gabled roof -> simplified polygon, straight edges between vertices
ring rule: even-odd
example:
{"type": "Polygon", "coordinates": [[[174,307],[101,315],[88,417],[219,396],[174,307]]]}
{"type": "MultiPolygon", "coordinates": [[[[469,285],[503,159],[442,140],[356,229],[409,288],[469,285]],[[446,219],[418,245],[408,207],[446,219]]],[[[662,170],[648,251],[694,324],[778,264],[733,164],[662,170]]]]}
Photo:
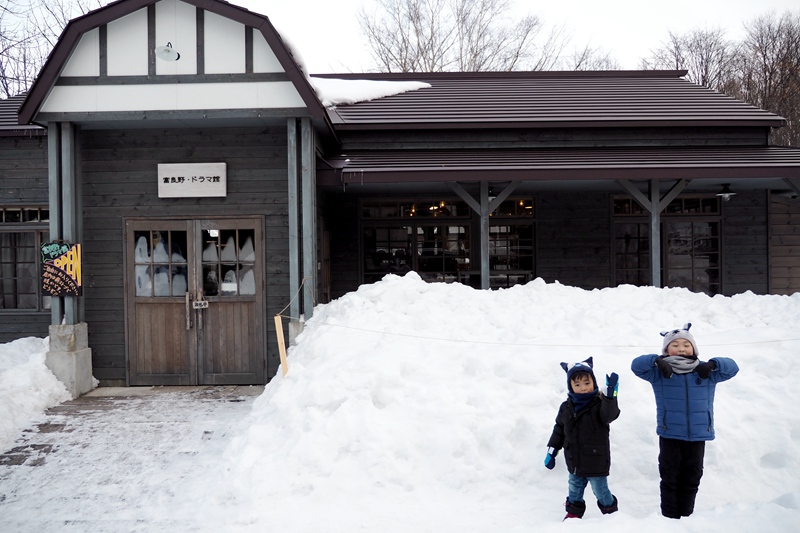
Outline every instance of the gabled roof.
{"type": "Polygon", "coordinates": [[[343,105],[327,110],[337,130],[481,128],[503,128],[711,126],[750,126],[779,127],[785,124],[784,118],[683,79],[687,71],[576,71],[572,72],[486,72],[464,73],[342,74],[317,76],[323,78],[420,81],[429,83],[431,87],[352,105],[343,105]]]}
{"type": "MultiPolygon", "coordinates": [[[[158,0],[119,0],[70,21],[67,25],[29,92],[26,100],[19,110],[19,124],[28,124],[35,119],[37,113],[83,35],[87,32],[114,21],[148,6],[157,3],[158,0]]],[[[284,42],[267,17],[221,0],[180,0],[186,3],[256,29],[260,31],[303,100],[314,120],[325,123],[329,129],[330,124],[323,107],[306,77],[293,57],[288,46],[284,42]]]]}

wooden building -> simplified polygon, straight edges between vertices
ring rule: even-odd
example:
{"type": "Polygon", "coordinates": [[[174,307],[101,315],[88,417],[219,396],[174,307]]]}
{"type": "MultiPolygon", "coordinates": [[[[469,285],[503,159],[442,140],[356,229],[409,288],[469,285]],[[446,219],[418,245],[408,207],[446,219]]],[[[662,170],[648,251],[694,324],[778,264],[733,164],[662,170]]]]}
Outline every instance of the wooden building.
{"type": "Polygon", "coordinates": [[[105,385],[228,384],[265,383],[279,368],[274,314],[310,317],[314,306],[390,274],[413,270],[429,281],[465,283],[483,289],[502,288],[537,278],[593,289],[625,284],[685,287],[710,294],[790,294],[800,289],[800,149],[770,145],[770,132],[785,119],[684,80],[681,71],[551,72],[327,75],[309,78],[267,17],[219,0],[121,0],[70,22],[27,96],[0,103],[0,342],[27,335],[46,336],[51,324],[87,324],[92,373],[105,385]],[[47,298],[38,283],[41,243],[60,240],[82,244],[82,296],[47,298]],[[347,105],[324,106],[313,81],[333,78],[353,82],[424,82],[421,88],[347,105]]]}

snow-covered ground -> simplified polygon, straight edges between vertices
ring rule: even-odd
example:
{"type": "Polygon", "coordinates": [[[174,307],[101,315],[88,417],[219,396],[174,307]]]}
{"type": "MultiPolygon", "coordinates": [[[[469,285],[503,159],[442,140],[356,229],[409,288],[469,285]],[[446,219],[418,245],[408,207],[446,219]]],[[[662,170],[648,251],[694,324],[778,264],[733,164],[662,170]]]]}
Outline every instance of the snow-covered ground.
{"type": "MultiPolygon", "coordinates": [[[[707,296],[683,290],[625,286],[589,291],[538,280],[506,290],[482,291],[459,285],[428,284],[411,272],[402,278],[392,275],[318,308],[289,352],[288,375],[277,374],[248,412],[208,447],[198,446],[176,466],[138,456],[136,472],[115,472],[114,460],[96,456],[89,465],[48,459],[44,466],[0,467],[0,532],[22,523],[30,531],[49,531],[55,515],[70,523],[61,506],[76,489],[104,496],[85,499],[76,521],[103,525],[93,531],[114,531],[114,516],[135,518],[136,531],[212,531],[438,533],[603,530],[618,532],[787,532],[800,530],[800,374],[800,296],[707,296]],[[705,470],[694,516],[677,521],[660,517],[654,399],[650,385],[631,374],[630,361],[636,356],[661,350],[660,331],[690,323],[702,358],[733,357],[742,369],[735,378],[716,387],[716,439],[706,446],[705,470]],[[598,378],[613,371],[620,375],[620,418],[612,424],[612,470],[608,485],[619,500],[619,513],[602,517],[589,489],[585,519],[561,522],[568,478],[561,455],[553,472],[543,468],[545,448],[559,404],[566,398],[566,379],[559,362],[581,360],[593,355],[598,378]],[[46,488],[23,499],[12,496],[26,483],[24,474],[50,473],[46,488]],[[159,491],[137,489],[146,479],[158,480],[159,491]]],[[[6,448],[41,417],[42,410],[63,400],[65,393],[43,365],[43,339],[24,339],[0,346],[0,441],[6,448]]],[[[131,435],[138,449],[163,446],[164,435],[144,430],[131,435]]]]}

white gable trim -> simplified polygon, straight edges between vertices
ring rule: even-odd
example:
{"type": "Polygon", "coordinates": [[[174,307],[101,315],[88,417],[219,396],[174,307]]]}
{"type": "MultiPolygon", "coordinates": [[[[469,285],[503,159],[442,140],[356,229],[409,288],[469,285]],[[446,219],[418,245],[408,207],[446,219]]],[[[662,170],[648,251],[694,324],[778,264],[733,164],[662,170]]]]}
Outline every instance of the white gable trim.
{"type": "Polygon", "coordinates": [[[41,113],[82,113],[105,112],[214,110],[237,109],[301,108],[306,106],[293,84],[287,81],[280,82],[224,83],[136,85],[55,86],[41,108],[41,113]]]}

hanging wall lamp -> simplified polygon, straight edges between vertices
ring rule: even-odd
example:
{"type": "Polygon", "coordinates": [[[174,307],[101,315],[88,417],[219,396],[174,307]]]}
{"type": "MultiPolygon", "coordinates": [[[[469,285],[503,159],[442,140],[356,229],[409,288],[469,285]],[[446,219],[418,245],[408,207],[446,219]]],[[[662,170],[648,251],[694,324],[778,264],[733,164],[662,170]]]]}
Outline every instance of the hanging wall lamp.
{"type": "Polygon", "coordinates": [[[731,197],[738,193],[731,191],[730,184],[726,184],[722,184],[722,189],[716,193],[716,196],[721,197],[723,201],[729,201],[731,197]]]}
{"type": "Polygon", "coordinates": [[[160,46],[155,49],[155,53],[157,57],[163,60],[168,61],[176,61],[180,59],[180,54],[172,48],[171,42],[167,42],[166,46],[160,46]]]}

